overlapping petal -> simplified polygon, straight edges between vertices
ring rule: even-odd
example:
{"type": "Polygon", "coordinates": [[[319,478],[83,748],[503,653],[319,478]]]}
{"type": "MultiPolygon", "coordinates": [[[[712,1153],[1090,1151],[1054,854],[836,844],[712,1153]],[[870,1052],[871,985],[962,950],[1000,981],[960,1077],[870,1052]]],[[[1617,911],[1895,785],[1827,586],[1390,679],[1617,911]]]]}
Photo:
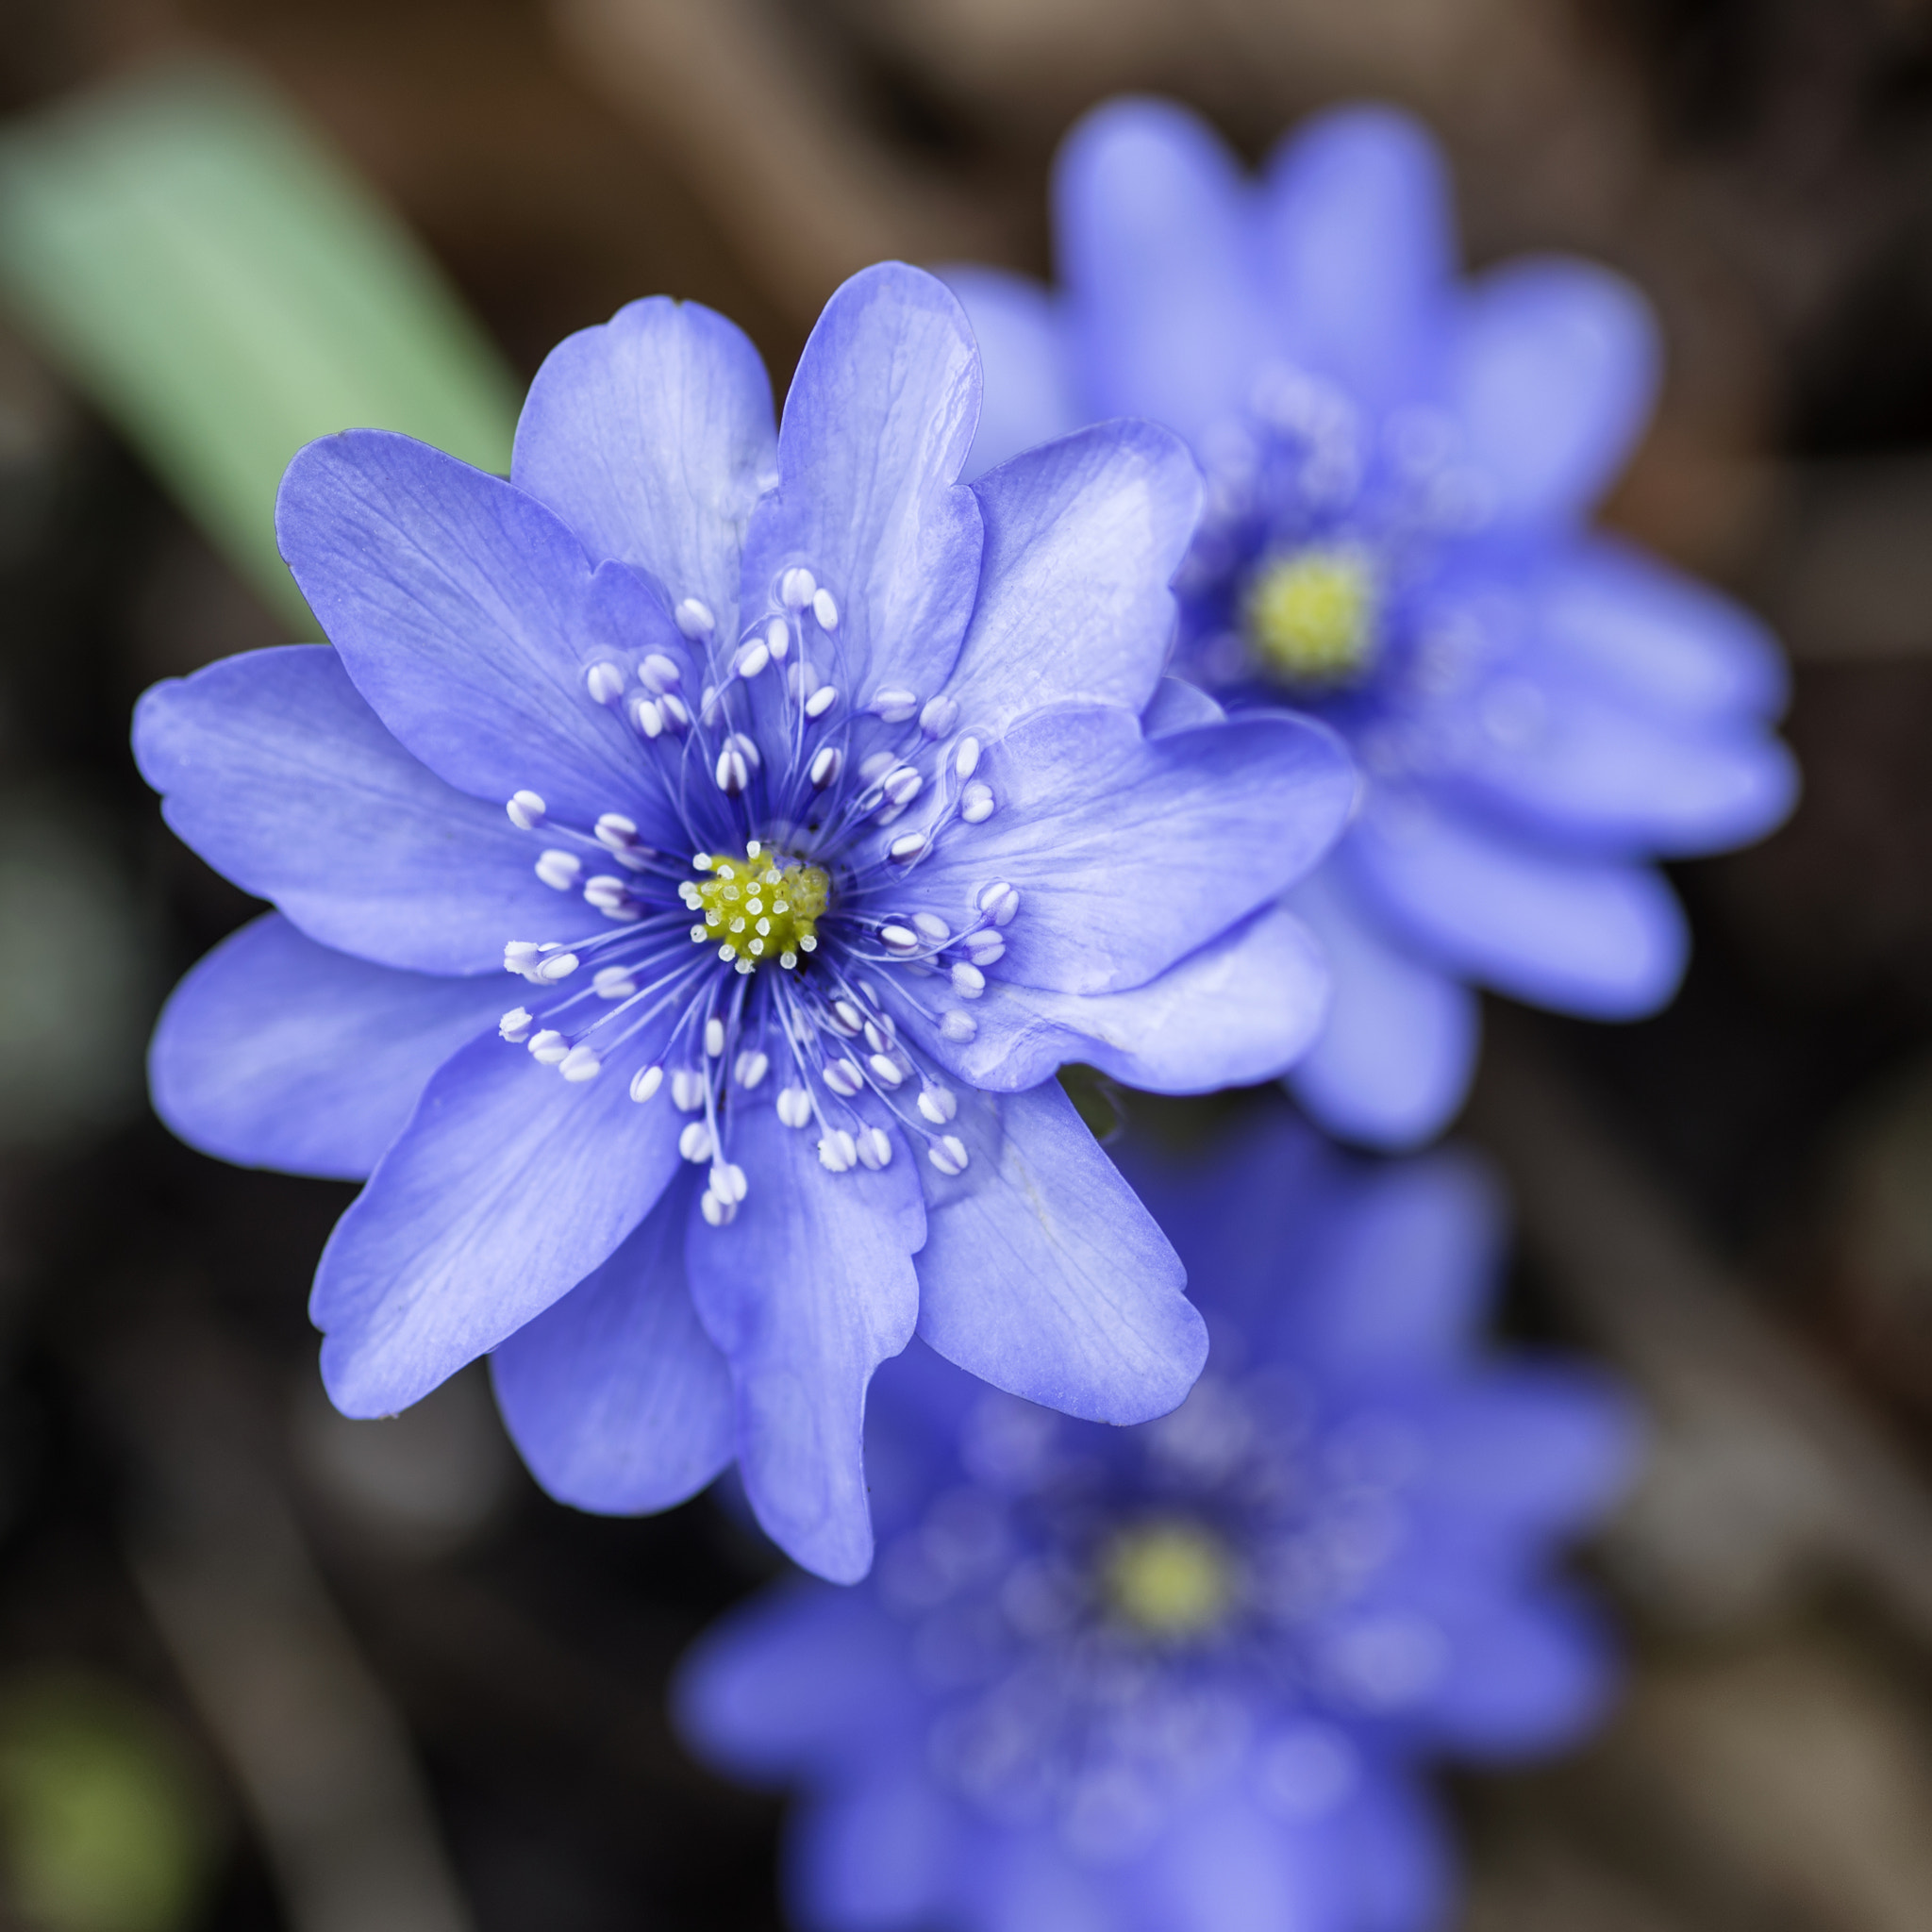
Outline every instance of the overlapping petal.
{"type": "Polygon", "coordinates": [[[1030,447],[1076,431],[1084,420],[1056,299],[1038,281],[1006,271],[963,263],[940,272],[964,308],[980,353],[985,392],[976,430],[963,475],[969,482],[1030,447]]]}

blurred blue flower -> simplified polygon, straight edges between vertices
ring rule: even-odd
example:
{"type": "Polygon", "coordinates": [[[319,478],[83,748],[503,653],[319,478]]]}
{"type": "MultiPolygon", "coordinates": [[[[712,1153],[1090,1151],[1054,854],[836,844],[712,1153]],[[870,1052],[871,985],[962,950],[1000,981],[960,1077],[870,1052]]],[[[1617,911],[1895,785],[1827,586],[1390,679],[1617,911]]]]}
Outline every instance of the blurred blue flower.
{"type": "Polygon", "coordinates": [[[328,1242],[311,1301],[330,1394],[352,1416],[395,1412],[488,1350],[507,1421],[540,1480],[564,1500],[614,1512],[665,1507],[737,1459],[762,1524],[802,1564],[851,1579],[872,1557],[859,1439],[868,1379],[914,1332],[975,1374],[1084,1416],[1136,1423],[1180,1401],[1206,1352],[1176,1259],[1050,1077],[1075,1056],[1141,1086],[1191,1091],[1279,1073],[1319,1024],[1324,979],[1308,939],[1276,900],[1336,837],[1354,780],[1333,734],[1287,716],[1204,725],[1184,687],[1160,688],[1176,568],[1199,509],[1197,469],[1169,431],[1128,423],[1080,434],[959,487],[979,396],[976,354],[958,304],[934,278],[891,264],[848,282],[813,332],[775,436],[766,375],[747,339],[709,310],[653,299],[562,343],[534,383],[506,482],[397,435],[354,431],[308,446],[289,470],[277,514],[282,551],[334,645],[252,653],[153,690],[139,708],[136,750],[175,829],[213,865],[279,908],[218,948],[176,990],[150,1057],[156,1107],[184,1139],[232,1160],[370,1182],[328,1242]]]}
{"type": "Polygon", "coordinates": [[[1785,699],[1780,656],[1754,619],[1717,594],[1585,524],[1645,425],[1658,375],[1657,332],[1642,296],[1612,273],[1573,258],[1533,258],[1458,281],[1450,192],[1440,153],[1420,125],[1389,109],[1335,111],[1287,141],[1252,183],[1204,125],[1175,107],[1128,99],[1097,109],[1068,139],[1055,178],[1061,292],[976,267],[946,272],[971,315],[987,364],[987,404],[969,470],[1094,419],[1128,413],[1161,421],[1190,438],[1209,477],[1208,514],[1181,580],[1184,618],[1174,668],[1232,706],[1291,701],[1327,719],[1348,738],[1367,779],[1363,811],[1334,858],[1291,900],[1326,943],[1338,978],[1332,1021],[1291,1084],[1330,1130],[1391,1147],[1428,1139],[1459,1107],[1476,1055],[1476,983],[1571,1013],[1615,1019],[1648,1013],[1674,991],[1688,949],[1680,908],[1646,858],[1716,851],[1761,835],[1790,808],[1793,763],[1768,728],[1785,699]]]}
{"type": "Polygon", "coordinates": [[[1442,1751],[1494,1761],[1562,1746],[1597,1720],[1612,1684],[1610,1651],[1586,1603],[1548,1573],[1556,1540],[1603,1510],[1629,1473],[1633,1419],[1614,1389],[1574,1367],[1489,1357],[1478,1332],[1495,1281],[1500,1215],[1483,1171],[1454,1154],[1374,1168],[1335,1153],[1281,1108],[1230,1149],[1175,1175],[1137,1161],[1129,1170],[1183,1257],[1213,1340],[1208,1371],[1174,1415],[1127,1431],[1074,1423],[975,1384],[917,1347],[878,1376],[868,1436],[881,1557],[860,1590],[784,1583],[728,1616],[689,1656],[675,1689],[681,1727],[698,1753],[739,1776],[805,1787],[790,1833],[788,1889],[800,1925],[865,1932],[1419,1932],[1446,1924],[1454,1887],[1443,1834],[1416,1775],[1419,1757],[1442,1751]]]}

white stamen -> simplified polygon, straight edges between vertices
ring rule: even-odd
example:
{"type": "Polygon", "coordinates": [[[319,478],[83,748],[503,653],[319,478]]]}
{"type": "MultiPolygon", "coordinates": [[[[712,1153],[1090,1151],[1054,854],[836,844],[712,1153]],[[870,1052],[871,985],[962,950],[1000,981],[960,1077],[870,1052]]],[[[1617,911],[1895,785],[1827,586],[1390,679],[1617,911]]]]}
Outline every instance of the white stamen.
{"type": "Polygon", "coordinates": [[[641,1104],[651,1099],[658,1090],[663,1078],[663,1068],[658,1064],[651,1064],[641,1069],[633,1076],[629,1088],[630,1099],[641,1104]]]}
{"type": "Polygon", "coordinates": [[[535,830],[544,824],[546,816],[545,802],[540,794],[528,790],[518,790],[507,803],[506,810],[512,823],[524,830],[535,830]]]}
{"type": "Polygon", "coordinates": [[[714,774],[717,787],[728,795],[738,795],[746,790],[750,781],[750,767],[735,735],[727,739],[718,758],[714,774]]]}
{"type": "Polygon", "coordinates": [[[671,1091],[674,1106],[678,1111],[690,1113],[700,1111],[705,1103],[707,1083],[702,1072],[690,1068],[680,1068],[673,1072],[671,1091]]]}
{"type": "Polygon", "coordinates": [[[836,630],[839,621],[839,611],[837,604],[831,592],[822,588],[815,592],[812,602],[814,615],[822,629],[827,632],[836,630]]]}
{"type": "Polygon", "coordinates": [[[816,720],[824,716],[837,700],[837,688],[830,684],[823,684],[817,688],[806,701],[804,707],[807,717],[816,720]]]}
{"type": "Polygon", "coordinates": [[[681,698],[675,693],[667,691],[661,694],[658,700],[658,707],[666,726],[675,732],[680,734],[689,728],[691,721],[689,709],[681,698]]]}
{"type": "Polygon", "coordinates": [[[869,708],[875,715],[888,724],[899,724],[910,719],[920,709],[920,701],[916,693],[900,688],[886,688],[875,692],[869,708]]]}
{"type": "Polygon", "coordinates": [[[556,983],[567,977],[576,970],[580,962],[576,955],[568,951],[547,957],[537,970],[535,976],[547,983],[556,983]]]}
{"type": "Polygon", "coordinates": [[[727,1224],[735,1218],[737,1209],[734,1203],[723,1199],[712,1191],[707,1190],[701,1196],[700,1204],[701,1211],[708,1225],[718,1227],[727,1224]]]}
{"type": "Polygon", "coordinates": [[[997,931],[983,929],[968,936],[963,943],[973,964],[982,968],[992,964],[1005,955],[1006,942],[997,931]]]}
{"type": "Polygon", "coordinates": [[[857,1064],[851,1058],[842,1057],[826,1062],[822,1074],[824,1084],[834,1092],[844,1098],[850,1098],[860,1092],[863,1083],[862,1076],[857,1064]]]}
{"type": "Polygon", "coordinates": [[[602,1070],[602,1059],[591,1047],[580,1044],[571,1050],[560,1064],[559,1071],[565,1080],[574,1083],[585,1082],[596,1076],[602,1070]]]}
{"type": "Polygon", "coordinates": [[[860,785],[869,787],[898,762],[897,755],[890,751],[880,751],[868,756],[858,767],[858,774],[860,785]]]}
{"type": "Polygon", "coordinates": [[[975,999],[983,995],[986,983],[985,975],[975,965],[962,961],[952,965],[950,977],[955,990],[963,998],[975,999]]]}
{"type": "Polygon", "coordinates": [[[543,851],[535,864],[536,874],[541,882],[557,891],[570,891],[582,872],[582,863],[574,854],[555,848],[543,851]]]}
{"type": "Polygon", "coordinates": [[[808,776],[815,789],[824,790],[836,781],[843,761],[843,754],[841,748],[828,745],[821,748],[814,757],[808,768],[808,776]]]}
{"type": "Polygon", "coordinates": [[[522,1043],[527,1040],[535,1018],[526,1008],[519,1007],[505,1013],[499,1023],[499,1031],[502,1038],[511,1043],[522,1043]]]}
{"type": "Polygon", "coordinates": [[[917,933],[906,926],[889,924],[880,929],[879,936],[881,941],[889,951],[902,955],[910,955],[920,950],[920,940],[917,933]]]}
{"type": "Polygon", "coordinates": [[[708,1124],[703,1119],[695,1119],[687,1124],[680,1134],[678,1141],[679,1152],[685,1159],[695,1164],[702,1164],[710,1160],[713,1150],[712,1138],[708,1124]]]}
{"type": "Polygon", "coordinates": [[[767,626],[765,642],[773,659],[781,662],[786,658],[791,645],[791,636],[789,625],[783,619],[774,619],[767,626]]]}
{"type": "Polygon", "coordinates": [[[794,566],[783,572],[779,583],[779,597],[788,609],[800,610],[813,604],[817,589],[816,580],[809,570],[800,566],[794,566]]]}
{"type": "Polygon", "coordinates": [[[680,601],[675,609],[675,618],[678,628],[683,635],[695,641],[709,637],[715,628],[715,619],[709,608],[702,601],[694,597],[688,597],[680,601]]]}
{"type": "Polygon", "coordinates": [[[979,824],[991,815],[994,808],[994,796],[990,787],[982,781],[974,780],[966,785],[961,795],[960,817],[968,824],[979,824]]]}
{"type": "Polygon", "coordinates": [[[769,1058],[763,1051],[752,1050],[739,1054],[734,1066],[734,1076],[741,1087],[747,1090],[754,1090],[762,1082],[769,1069],[769,1058]]]}
{"type": "Polygon", "coordinates": [[[709,1177],[711,1191],[727,1203],[735,1205],[743,1201],[747,1192],[747,1181],[742,1168],[735,1164],[720,1161],[713,1165],[709,1177]]]}
{"type": "Polygon", "coordinates": [[[874,1052],[888,1052],[896,1042],[896,1026],[890,1017],[882,1015],[877,1021],[868,1020],[864,1031],[869,1047],[874,1052]]]}
{"type": "Polygon", "coordinates": [[[541,1065],[558,1065],[567,1057],[571,1049],[568,1041],[561,1033],[553,1029],[543,1029],[528,1041],[528,1050],[541,1065]]]}
{"type": "Polygon", "coordinates": [[[861,1032],[864,1023],[863,1016],[858,1007],[846,998],[839,997],[830,1002],[829,1015],[837,1028],[848,1037],[855,1037],[861,1032]]]}
{"type": "Polygon", "coordinates": [[[621,813],[608,812],[599,815],[593,828],[597,841],[614,853],[627,852],[638,844],[638,828],[635,823],[621,813]]]}
{"type": "Polygon", "coordinates": [[[923,788],[924,779],[920,772],[908,765],[902,765],[891,773],[884,781],[882,788],[884,795],[891,805],[902,808],[913,799],[923,788]]]}
{"type": "Polygon", "coordinates": [[[892,1141],[884,1130],[875,1126],[861,1128],[856,1139],[856,1150],[859,1160],[870,1170],[878,1171],[889,1165],[891,1158],[892,1141]]]}
{"type": "Polygon", "coordinates": [[[627,887],[624,880],[614,875],[602,874],[593,876],[585,883],[583,895],[587,902],[597,909],[608,912],[616,910],[624,906],[627,898],[627,887]]]}
{"type": "Polygon", "coordinates": [[[977,1024],[967,1014],[955,1010],[946,1014],[941,1021],[940,1029],[941,1037],[952,1043],[962,1044],[970,1041],[976,1037],[977,1024]]]}
{"type": "Polygon", "coordinates": [[[591,699],[601,705],[612,704],[622,693],[626,680],[621,665],[606,660],[590,666],[586,673],[586,686],[591,699]]]}
{"type": "Polygon", "coordinates": [[[806,1089],[795,1085],[789,1085],[781,1090],[776,1098],[776,1110],[781,1123],[790,1128],[798,1129],[807,1125],[811,1118],[811,1107],[809,1095],[806,1089]]]}
{"type": "Polygon", "coordinates": [[[933,913],[924,911],[913,915],[912,923],[923,938],[934,944],[942,944],[950,936],[950,931],[945,923],[933,913]]]}
{"type": "Polygon", "coordinates": [[[954,760],[955,773],[962,780],[970,778],[976,768],[980,755],[980,744],[977,737],[968,736],[960,741],[957,748],[954,760]]]}
{"type": "Polygon", "coordinates": [[[541,958],[541,949],[536,942],[523,941],[511,941],[505,944],[504,966],[507,971],[527,976],[534,973],[541,958]]]}
{"type": "Polygon", "coordinates": [[[956,1134],[939,1137],[928,1148],[928,1159],[943,1174],[954,1176],[963,1172],[970,1161],[965,1143],[956,1134]]]}
{"type": "Polygon", "coordinates": [[[918,1099],[919,1110],[924,1118],[935,1124],[944,1125],[956,1117],[958,1104],[957,1096],[951,1090],[937,1084],[930,1084],[924,1088],[918,1099]]]}
{"type": "Polygon", "coordinates": [[[764,671],[770,663],[773,654],[765,641],[759,639],[742,648],[738,655],[733,667],[736,675],[741,679],[750,680],[764,671]]]}
{"type": "Polygon", "coordinates": [[[895,862],[906,863],[918,857],[924,849],[927,841],[925,834],[918,831],[902,836],[891,842],[888,849],[888,857],[895,862]]]}
{"type": "Polygon", "coordinates": [[[852,1135],[841,1129],[832,1129],[818,1144],[819,1157],[823,1165],[833,1174],[849,1172],[857,1160],[857,1150],[852,1135]]]}
{"type": "Polygon", "coordinates": [[[607,1000],[627,998],[637,991],[637,983],[628,969],[621,966],[613,966],[601,969],[593,974],[592,989],[597,997],[607,1000]]]}
{"type": "Polygon", "coordinates": [[[654,740],[660,736],[665,726],[664,715],[658,704],[648,697],[638,695],[629,700],[628,713],[633,728],[648,740],[654,740]]]}
{"type": "Polygon", "coordinates": [[[868,1063],[876,1078],[887,1088],[895,1089],[902,1084],[906,1076],[891,1056],[884,1053],[877,1053],[869,1057],[868,1063]]]}
{"type": "Polygon", "coordinates": [[[723,1020],[714,1016],[707,1020],[704,1037],[705,1050],[708,1058],[715,1058],[721,1057],[724,1050],[725,1030],[723,1020]]]}
{"type": "Polygon", "coordinates": [[[1017,890],[1005,881],[997,881],[983,888],[978,895],[977,904],[980,910],[991,915],[996,924],[1003,927],[1011,922],[1019,908],[1019,895],[1017,890]]]}
{"type": "Polygon", "coordinates": [[[926,702],[920,713],[920,724],[923,735],[931,740],[937,740],[945,736],[957,722],[959,709],[957,700],[947,695],[937,695],[926,702]]]}

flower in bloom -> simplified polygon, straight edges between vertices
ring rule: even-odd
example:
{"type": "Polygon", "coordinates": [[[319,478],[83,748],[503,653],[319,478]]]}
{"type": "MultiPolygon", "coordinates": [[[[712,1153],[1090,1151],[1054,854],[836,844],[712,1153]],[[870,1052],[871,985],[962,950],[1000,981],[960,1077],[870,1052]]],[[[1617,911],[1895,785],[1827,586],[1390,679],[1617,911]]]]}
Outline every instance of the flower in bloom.
{"type": "Polygon", "coordinates": [[[1180,1401],[1206,1349],[1177,1260],[1050,1077],[1074,1057],[1145,1087],[1191,1090],[1279,1072],[1313,1035],[1324,989],[1311,941],[1276,901],[1335,839],[1353,791],[1348,759],[1332,733],[1287,715],[1232,722],[1160,673],[1174,613],[1169,584],[1197,518],[1199,474],[1169,431],[1125,423],[1076,435],[959,486],[979,402],[976,350],[955,299],[932,277],[891,264],[848,282],[812,334],[775,434],[765,371],[742,334],[705,308],[652,299],[563,342],[535,380],[505,481],[398,435],[353,431],[308,446],[291,466],[277,510],[282,552],[333,643],[236,657],[142,698],[136,750],[175,829],[215,866],[276,907],[194,968],[163,1014],[150,1059],[157,1107],[184,1138],[229,1159],[370,1182],[330,1238],[311,1300],[330,1394],[352,1416],[393,1413],[488,1350],[506,1419],[539,1479],[566,1501],[621,1512],[668,1507],[738,1459],[761,1522],[804,1564],[847,1579],[871,1560],[860,1437],[867,1381],[915,1332],[972,1373],[1081,1415],[1138,1422],[1180,1401]]]}
{"type": "Polygon", "coordinates": [[[881,1555],[871,1579],[855,1591],[793,1580],[739,1608],[697,1643],[675,1686],[682,1729],[702,1756],[742,1777],[806,1789],[790,1834],[788,1888],[800,1924],[865,1932],[1422,1932],[1446,1923],[1452,1884],[1442,1836],[1415,1774],[1425,1753],[1505,1759],[1568,1742],[1599,1715],[1611,1682],[1609,1650],[1585,1602],[1548,1573],[1554,1540],[1604,1507],[1628,1470],[1632,1422],[1617,1392],[1578,1368],[1488,1357],[1475,1332],[1495,1276],[1498,1214],[1483,1172],[1454,1154],[1367,1168],[1321,1141],[1281,1108],[1262,1128],[1189,1173],[1132,1170],[1187,1262],[1213,1340],[1208,1370],[1176,1412],[1131,1430],[1100,1429],[984,1388],[919,1348],[880,1374],[870,1425],[881,1555]]]}
{"type": "Polygon", "coordinates": [[[987,405],[973,462],[988,462],[1081,423],[1131,411],[1188,436],[1208,475],[1208,513],[1183,575],[1177,670],[1231,705],[1291,702],[1327,720],[1348,738],[1366,776],[1364,809],[1335,855],[1292,900],[1326,944],[1337,976],[1325,1036],[1291,1076],[1297,1096],[1331,1130],[1390,1147],[1428,1139],[1459,1106],[1474,1061],[1478,984],[1560,1010],[1607,1019],[1648,1013],[1675,990],[1688,947],[1680,908],[1649,859],[1719,850],[1764,833],[1790,808],[1795,768],[1770,728],[1784,701],[1775,645],[1740,608],[1587,523],[1646,421],[1657,375],[1657,335],[1644,300],[1617,275],[1568,258],[1524,259],[1457,280],[1449,192],[1440,153],[1416,122],[1382,108],[1339,110],[1290,139],[1253,182],[1194,117],[1158,102],[1121,101],[1097,109],[1067,141],[1055,176],[1060,291],[984,269],[951,271],[987,357],[987,405]]]}

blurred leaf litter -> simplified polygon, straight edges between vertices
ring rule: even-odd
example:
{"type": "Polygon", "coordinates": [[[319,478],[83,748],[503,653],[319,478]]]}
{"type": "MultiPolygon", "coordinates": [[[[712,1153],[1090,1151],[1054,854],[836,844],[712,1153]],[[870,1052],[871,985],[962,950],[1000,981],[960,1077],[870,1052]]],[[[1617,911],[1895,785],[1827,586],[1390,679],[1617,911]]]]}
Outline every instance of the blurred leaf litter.
{"type": "Polygon", "coordinates": [[[210,539],[279,613],[307,630],[314,625],[275,546],[272,508],[284,467],[303,442],[350,425],[403,430],[489,471],[508,472],[518,389],[493,347],[415,240],[280,97],[239,67],[199,61],[172,64],[63,104],[0,135],[0,291],[20,324],[136,445],[210,539]]]}

